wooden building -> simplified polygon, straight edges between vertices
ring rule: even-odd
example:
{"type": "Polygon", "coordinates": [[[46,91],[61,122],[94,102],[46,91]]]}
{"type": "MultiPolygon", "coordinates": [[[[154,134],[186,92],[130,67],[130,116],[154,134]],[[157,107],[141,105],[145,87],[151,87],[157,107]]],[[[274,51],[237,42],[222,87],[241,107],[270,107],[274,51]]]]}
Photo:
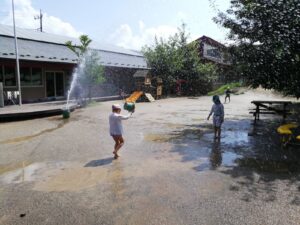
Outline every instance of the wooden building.
{"type": "MultiPolygon", "coordinates": [[[[78,58],[65,44],[68,40],[78,45],[80,44],[77,39],[25,29],[17,28],[18,46],[20,69],[21,91],[23,103],[30,102],[65,99],[70,83],[73,71],[78,62],[78,58]]],[[[134,79],[133,75],[139,70],[148,70],[146,62],[142,54],[138,52],[110,45],[96,43],[93,41],[90,46],[95,51],[98,53],[100,62],[105,68],[105,72],[106,82],[100,86],[95,85],[93,89],[93,96],[101,96],[116,95],[121,87],[125,92],[131,92],[134,88],[134,79]]],[[[4,25],[0,25],[0,80],[3,84],[5,98],[11,93],[16,93],[17,89],[16,62],[13,27],[4,25]]]]}

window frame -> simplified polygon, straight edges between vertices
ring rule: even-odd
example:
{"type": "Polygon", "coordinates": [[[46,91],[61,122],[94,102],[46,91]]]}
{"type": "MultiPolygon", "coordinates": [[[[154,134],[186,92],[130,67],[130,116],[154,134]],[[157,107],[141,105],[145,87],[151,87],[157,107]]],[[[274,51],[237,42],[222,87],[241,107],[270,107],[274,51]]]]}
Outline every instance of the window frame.
{"type": "Polygon", "coordinates": [[[15,66],[11,66],[3,65],[2,67],[3,75],[3,79],[4,77],[3,82],[3,87],[8,88],[17,88],[18,83],[16,73],[16,68],[15,66]],[[15,78],[16,82],[15,86],[10,86],[6,85],[6,78],[5,67],[10,67],[14,68],[15,72],[14,71],[15,75],[15,78]]]}
{"type": "Polygon", "coordinates": [[[26,86],[22,85],[24,86],[21,85],[22,88],[33,88],[44,87],[44,84],[43,79],[44,81],[43,74],[43,68],[41,67],[32,67],[31,65],[30,70],[30,76],[31,84],[29,85],[24,85],[26,86]],[[32,85],[32,70],[33,68],[37,69],[41,69],[41,85],[32,85]]]}
{"type": "MultiPolygon", "coordinates": [[[[21,84],[21,88],[39,88],[44,87],[44,79],[43,72],[44,72],[42,67],[34,67],[30,66],[30,67],[23,66],[23,67],[20,67],[20,71],[21,69],[22,68],[29,68],[30,76],[30,84],[28,85],[22,85],[22,81],[20,79],[21,84]],[[32,80],[32,73],[33,69],[40,69],[41,73],[41,84],[39,85],[33,85],[32,80]]],[[[16,71],[16,67],[8,65],[0,65],[0,75],[2,72],[3,80],[3,87],[8,88],[17,88],[18,84],[17,76],[16,71]],[[14,67],[15,69],[15,73],[16,85],[14,86],[9,86],[5,84],[5,67],[14,67]]]]}

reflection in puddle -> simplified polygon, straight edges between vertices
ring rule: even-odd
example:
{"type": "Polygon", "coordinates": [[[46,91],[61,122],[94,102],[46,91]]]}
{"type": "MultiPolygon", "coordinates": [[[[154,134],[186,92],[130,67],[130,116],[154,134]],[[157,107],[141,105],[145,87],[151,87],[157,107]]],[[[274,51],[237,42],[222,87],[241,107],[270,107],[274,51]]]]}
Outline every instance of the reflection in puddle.
{"type": "Polygon", "coordinates": [[[18,168],[12,169],[1,176],[1,181],[8,184],[13,183],[18,183],[25,182],[34,181],[42,177],[41,174],[42,173],[48,170],[53,170],[54,168],[57,169],[63,167],[63,164],[58,162],[54,163],[35,163],[29,164],[25,162],[22,162],[22,166],[18,168]]]}
{"type": "Polygon", "coordinates": [[[194,140],[201,140],[199,139],[203,136],[204,132],[202,129],[188,128],[186,129],[173,131],[167,134],[148,134],[144,135],[144,140],[148,141],[157,142],[169,142],[174,141],[178,144],[182,144],[183,142],[181,141],[189,139],[194,140]]]}
{"type": "Polygon", "coordinates": [[[108,172],[108,168],[102,167],[84,167],[83,163],[71,162],[41,162],[39,163],[34,163],[27,165],[24,163],[22,167],[4,173],[0,176],[0,180],[2,183],[11,184],[26,182],[34,182],[34,190],[49,192],[56,191],[54,192],[69,191],[78,191],[96,186],[101,180],[106,177],[108,172]]]}
{"type": "Polygon", "coordinates": [[[174,130],[166,134],[148,134],[144,136],[145,140],[159,143],[168,142],[173,144],[173,148],[172,152],[176,152],[180,154],[183,162],[191,161],[200,162],[200,165],[193,168],[198,171],[203,171],[211,169],[214,170],[221,166],[226,167],[230,167],[238,165],[235,161],[243,156],[238,154],[233,147],[243,148],[249,144],[249,139],[247,129],[237,130],[223,130],[222,137],[220,141],[214,139],[212,127],[210,124],[202,124],[200,125],[189,125],[182,129],[174,130]]]}
{"type": "Polygon", "coordinates": [[[10,171],[13,171],[18,169],[23,168],[31,164],[31,163],[27,161],[23,161],[23,162],[16,163],[14,164],[0,165],[0,175],[6,173],[10,171]]]}
{"type": "Polygon", "coordinates": [[[247,143],[249,140],[248,132],[246,131],[240,130],[242,131],[230,131],[226,130],[228,131],[224,131],[222,136],[224,135],[224,137],[222,137],[222,141],[225,144],[232,145],[234,144],[239,145],[247,143]]]}

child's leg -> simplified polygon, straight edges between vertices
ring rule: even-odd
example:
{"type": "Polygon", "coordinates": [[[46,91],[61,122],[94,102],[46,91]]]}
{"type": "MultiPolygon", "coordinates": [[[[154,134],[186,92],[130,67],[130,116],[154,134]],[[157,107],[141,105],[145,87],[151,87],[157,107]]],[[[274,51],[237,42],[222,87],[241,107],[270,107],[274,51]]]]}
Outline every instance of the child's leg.
{"type": "Polygon", "coordinates": [[[119,142],[119,138],[117,136],[113,136],[113,138],[115,142],[113,154],[116,154],[117,148],[118,150],[119,142]]]}
{"type": "Polygon", "coordinates": [[[117,147],[115,151],[115,155],[118,157],[119,157],[118,152],[124,144],[124,140],[122,136],[118,136],[118,143],[117,147]]]}
{"type": "Polygon", "coordinates": [[[220,140],[221,135],[221,126],[217,128],[218,137],[220,140]]]}
{"type": "Polygon", "coordinates": [[[214,138],[218,137],[217,136],[217,127],[215,125],[214,130],[214,138]]]}

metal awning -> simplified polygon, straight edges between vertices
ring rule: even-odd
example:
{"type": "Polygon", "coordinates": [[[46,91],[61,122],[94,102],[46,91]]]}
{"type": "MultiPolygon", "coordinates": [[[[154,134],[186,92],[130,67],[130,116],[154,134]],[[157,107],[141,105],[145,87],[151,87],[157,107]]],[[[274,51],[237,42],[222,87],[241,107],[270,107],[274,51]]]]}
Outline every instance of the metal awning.
{"type": "Polygon", "coordinates": [[[133,77],[137,78],[138,77],[145,77],[143,78],[147,77],[149,70],[138,70],[134,73],[133,77]]]}

